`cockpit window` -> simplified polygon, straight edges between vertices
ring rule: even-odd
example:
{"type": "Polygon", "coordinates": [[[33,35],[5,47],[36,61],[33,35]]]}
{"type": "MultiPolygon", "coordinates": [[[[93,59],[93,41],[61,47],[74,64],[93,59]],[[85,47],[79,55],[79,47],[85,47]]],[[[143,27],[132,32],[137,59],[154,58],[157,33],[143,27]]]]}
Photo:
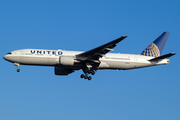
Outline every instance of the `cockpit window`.
{"type": "Polygon", "coordinates": [[[8,53],[6,54],[13,54],[10,52],[8,53]]]}

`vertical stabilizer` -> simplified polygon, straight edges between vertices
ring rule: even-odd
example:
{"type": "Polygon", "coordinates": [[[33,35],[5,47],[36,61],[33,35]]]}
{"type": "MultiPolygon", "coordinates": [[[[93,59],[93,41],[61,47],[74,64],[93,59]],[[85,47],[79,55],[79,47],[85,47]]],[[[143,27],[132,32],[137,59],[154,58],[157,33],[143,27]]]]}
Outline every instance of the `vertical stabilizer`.
{"type": "Polygon", "coordinates": [[[157,39],[153,41],[154,42],[150,44],[145,50],[140,53],[140,55],[148,56],[157,57],[161,55],[163,49],[168,37],[170,33],[168,32],[163,32],[157,39]]]}

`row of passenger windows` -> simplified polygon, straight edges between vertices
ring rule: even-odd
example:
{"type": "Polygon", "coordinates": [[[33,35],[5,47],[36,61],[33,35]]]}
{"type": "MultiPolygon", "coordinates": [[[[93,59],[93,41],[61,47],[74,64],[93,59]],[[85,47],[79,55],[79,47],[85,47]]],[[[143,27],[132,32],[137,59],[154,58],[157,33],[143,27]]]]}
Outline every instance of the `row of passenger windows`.
{"type": "Polygon", "coordinates": [[[111,59],[124,60],[131,60],[128,58],[115,58],[105,57],[105,59],[111,59]]]}

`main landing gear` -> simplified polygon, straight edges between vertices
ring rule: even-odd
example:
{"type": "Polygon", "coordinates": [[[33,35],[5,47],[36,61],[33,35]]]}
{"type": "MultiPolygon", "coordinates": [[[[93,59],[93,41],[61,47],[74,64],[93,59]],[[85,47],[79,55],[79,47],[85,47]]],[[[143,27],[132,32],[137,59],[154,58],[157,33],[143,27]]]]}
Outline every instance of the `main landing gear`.
{"type": "Polygon", "coordinates": [[[99,61],[97,64],[93,61],[88,61],[84,64],[84,68],[82,69],[84,73],[83,75],[82,73],[80,77],[86,79],[90,80],[93,78],[90,76],[87,75],[89,74],[94,75],[95,73],[95,69],[96,71],[100,63],[99,61]]]}
{"type": "Polygon", "coordinates": [[[95,73],[95,71],[91,70],[93,71],[88,70],[84,70],[82,71],[86,74],[81,74],[81,76],[79,77],[90,80],[93,78],[90,76],[87,75],[90,74],[94,75],[95,73]]]}
{"type": "Polygon", "coordinates": [[[17,71],[18,72],[20,72],[19,65],[19,63],[14,63],[14,65],[18,68],[17,71]]]}

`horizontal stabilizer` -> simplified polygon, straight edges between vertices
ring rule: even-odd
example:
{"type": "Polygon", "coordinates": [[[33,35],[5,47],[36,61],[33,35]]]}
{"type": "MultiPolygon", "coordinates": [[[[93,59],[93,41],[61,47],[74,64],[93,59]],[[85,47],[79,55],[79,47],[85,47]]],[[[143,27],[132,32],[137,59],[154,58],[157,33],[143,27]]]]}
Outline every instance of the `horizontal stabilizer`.
{"type": "Polygon", "coordinates": [[[154,62],[156,61],[157,62],[170,57],[176,54],[177,53],[170,53],[168,54],[154,58],[149,60],[149,61],[154,62]]]}

